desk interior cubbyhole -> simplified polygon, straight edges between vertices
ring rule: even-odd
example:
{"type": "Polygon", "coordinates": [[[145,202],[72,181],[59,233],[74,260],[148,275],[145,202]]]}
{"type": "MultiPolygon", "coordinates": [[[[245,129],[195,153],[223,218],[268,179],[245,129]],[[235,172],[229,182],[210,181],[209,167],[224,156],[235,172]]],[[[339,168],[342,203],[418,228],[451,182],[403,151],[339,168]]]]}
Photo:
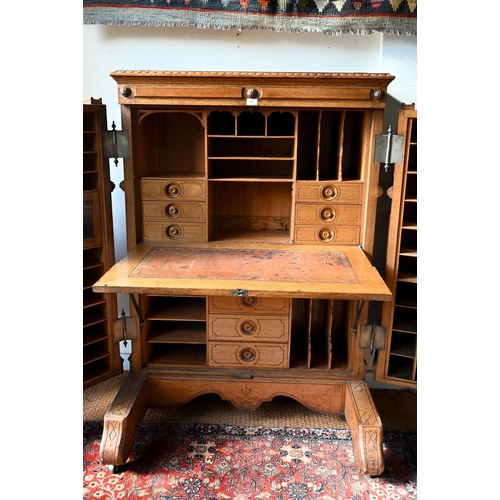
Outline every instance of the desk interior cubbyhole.
{"type": "Polygon", "coordinates": [[[221,182],[215,181],[209,183],[209,198],[212,209],[212,225],[215,230],[211,235],[211,239],[219,239],[230,238],[235,232],[240,236],[240,241],[244,241],[248,238],[259,240],[270,241],[274,238],[289,241],[292,200],[292,183],[284,182],[221,182]]]}
{"type": "Polygon", "coordinates": [[[135,161],[133,166],[137,169],[135,177],[154,176],[162,176],[205,175],[205,133],[201,113],[191,112],[172,112],[164,110],[155,112],[146,113],[141,118],[137,129],[135,161]]]}
{"type": "Polygon", "coordinates": [[[205,365],[207,336],[206,325],[206,297],[174,296],[156,296],[146,295],[141,298],[142,309],[144,313],[145,325],[143,329],[143,336],[146,340],[144,344],[144,358],[147,364],[194,366],[205,365]]]}
{"type": "Polygon", "coordinates": [[[413,173],[409,172],[406,178],[405,196],[405,200],[411,200],[416,201],[417,199],[417,175],[413,173]]]}
{"type": "Polygon", "coordinates": [[[295,115],[288,111],[274,111],[270,112],[267,118],[267,136],[295,136],[295,115]]]}
{"type": "Polygon", "coordinates": [[[413,333],[401,332],[393,330],[392,334],[391,343],[391,354],[394,354],[402,356],[410,357],[414,358],[416,356],[417,342],[417,335],[413,333]]]}
{"type": "Polygon", "coordinates": [[[242,136],[264,136],[266,133],[266,120],[264,114],[257,111],[249,110],[240,112],[237,117],[237,135],[242,136]]]}
{"type": "Polygon", "coordinates": [[[416,380],[414,374],[415,360],[412,358],[408,358],[396,355],[390,355],[389,360],[387,372],[388,377],[398,379],[410,381],[416,380]]]}
{"type": "Polygon", "coordinates": [[[401,281],[397,282],[395,296],[395,305],[402,306],[417,308],[417,283],[414,283],[401,281]]]}
{"type": "MultiPolygon", "coordinates": [[[[412,226],[404,226],[401,232],[400,255],[410,255],[416,257],[417,255],[417,233],[416,229],[412,226]]],[[[416,268],[415,273],[416,275],[416,268]]]]}
{"type": "Polygon", "coordinates": [[[393,330],[416,333],[417,331],[417,309],[404,307],[400,306],[395,306],[394,311],[393,326],[393,330]]]}
{"type": "Polygon", "coordinates": [[[347,301],[323,299],[293,299],[292,304],[291,350],[291,367],[324,370],[332,370],[345,371],[348,367],[348,343],[347,339],[348,329],[349,307],[347,301]]]}
{"type": "Polygon", "coordinates": [[[406,281],[417,282],[417,260],[416,256],[404,255],[400,255],[399,261],[398,272],[397,276],[398,280],[406,281]]]}

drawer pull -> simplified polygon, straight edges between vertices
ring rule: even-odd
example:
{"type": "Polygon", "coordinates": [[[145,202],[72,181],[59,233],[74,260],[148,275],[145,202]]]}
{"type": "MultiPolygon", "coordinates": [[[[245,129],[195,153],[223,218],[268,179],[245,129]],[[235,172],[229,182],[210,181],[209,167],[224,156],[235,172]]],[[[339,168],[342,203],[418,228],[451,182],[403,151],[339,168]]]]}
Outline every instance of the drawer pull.
{"type": "Polygon", "coordinates": [[[182,233],[181,228],[177,225],[168,225],[165,232],[168,239],[178,239],[180,238],[182,233]]]}
{"type": "Polygon", "coordinates": [[[332,185],[327,185],[322,188],[321,192],[321,196],[325,199],[327,200],[331,200],[335,199],[338,195],[338,191],[336,187],[332,185]]]}
{"type": "Polygon", "coordinates": [[[256,353],[254,349],[250,348],[245,348],[240,351],[239,355],[241,360],[245,362],[250,362],[254,360],[256,356],[256,353]]]}
{"type": "Polygon", "coordinates": [[[243,334],[248,335],[254,335],[257,329],[256,323],[250,320],[245,320],[247,321],[242,322],[240,326],[240,329],[243,334]]]}
{"type": "Polygon", "coordinates": [[[127,87],[122,87],[121,89],[120,87],[120,92],[121,96],[127,98],[131,97],[132,93],[132,92],[131,88],[127,87]]]}
{"type": "Polygon", "coordinates": [[[334,238],[334,231],[330,228],[328,228],[324,227],[326,228],[321,228],[319,231],[319,237],[320,241],[327,243],[327,242],[331,242],[334,238]]]}
{"type": "Polygon", "coordinates": [[[176,198],[180,195],[181,191],[180,185],[174,182],[170,182],[172,183],[168,183],[165,187],[165,192],[166,196],[172,198],[176,198]]]}
{"type": "Polygon", "coordinates": [[[320,217],[323,221],[328,222],[332,221],[335,219],[336,215],[335,210],[331,207],[325,207],[321,210],[320,215],[320,217]]]}
{"type": "Polygon", "coordinates": [[[242,297],[241,300],[242,305],[246,307],[251,308],[255,307],[257,303],[257,301],[255,297],[242,297]]]}
{"type": "Polygon", "coordinates": [[[259,98],[260,94],[259,90],[255,88],[244,88],[243,91],[244,98],[249,99],[255,99],[259,98]]]}
{"type": "Polygon", "coordinates": [[[167,217],[172,218],[178,218],[180,215],[180,209],[178,205],[174,204],[168,204],[165,208],[165,212],[167,217]]]}

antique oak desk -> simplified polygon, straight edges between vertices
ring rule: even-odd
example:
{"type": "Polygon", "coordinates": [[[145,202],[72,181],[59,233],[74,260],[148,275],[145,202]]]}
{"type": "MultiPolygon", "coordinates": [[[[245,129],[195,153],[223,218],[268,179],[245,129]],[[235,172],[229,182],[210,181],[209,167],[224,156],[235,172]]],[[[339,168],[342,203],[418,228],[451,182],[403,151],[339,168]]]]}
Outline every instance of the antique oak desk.
{"type": "Polygon", "coordinates": [[[369,301],[390,301],[392,294],[372,264],[379,166],[374,160],[375,135],[382,133],[387,87],[394,77],[386,74],[117,71],[110,74],[117,83],[123,129],[128,131],[130,157],[124,160],[124,188],[126,205],[128,254],[93,285],[94,292],[130,294],[136,334],[130,359],[130,373],[106,415],[100,460],[112,468],[128,461],[136,427],[149,407],[179,406],[205,393],[215,393],[241,410],[253,409],[279,395],[293,398],[312,410],[344,415],[351,429],[356,461],[363,474],[380,475],[384,468],[381,422],[364,378],[364,352],[357,327],[366,322],[369,301]]]}

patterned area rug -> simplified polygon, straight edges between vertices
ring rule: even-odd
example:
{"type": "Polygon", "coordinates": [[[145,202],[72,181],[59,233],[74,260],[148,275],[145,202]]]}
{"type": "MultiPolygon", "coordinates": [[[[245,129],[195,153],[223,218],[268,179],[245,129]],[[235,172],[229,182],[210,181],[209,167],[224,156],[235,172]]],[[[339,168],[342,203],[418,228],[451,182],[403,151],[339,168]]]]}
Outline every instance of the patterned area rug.
{"type": "Polygon", "coordinates": [[[385,473],[375,478],[360,475],[354,460],[349,429],[316,429],[245,427],[211,424],[143,422],[139,425],[130,459],[115,474],[99,463],[99,447],[103,428],[101,422],[84,422],[84,489],[83,499],[128,499],[171,500],[175,499],[206,500],[234,499],[239,500],[391,500],[413,500],[417,498],[416,432],[384,432],[385,473]]]}
{"type": "Polygon", "coordinates": [[[179,26],[216,29],[235,29],[268,30],[284,32],[318,32],[337,35],[347,33],[358,34],[370,34],[378,32],[395,35],[417,36],[417,0],[83,0],[83,16],[84,24],[173,26],[179,26]]]}

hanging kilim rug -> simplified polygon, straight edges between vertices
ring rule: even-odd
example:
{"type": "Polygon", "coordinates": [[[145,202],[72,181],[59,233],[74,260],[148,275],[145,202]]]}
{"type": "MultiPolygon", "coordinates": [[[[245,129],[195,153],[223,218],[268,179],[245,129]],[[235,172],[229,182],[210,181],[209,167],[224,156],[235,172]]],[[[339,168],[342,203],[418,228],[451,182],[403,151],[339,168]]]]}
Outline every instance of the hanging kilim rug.
{"type": "Polygon", "coordinates": [[[416,453],[416,432],[384,432],[383,440],[385,463],[385,471],[379,478],[361,475],[354,461],[350,431],[345,429],[248,428],[209,424],[184,424],[157,422],[143,422],[139,424],[129,461],[116,471],[111,471],[99,462],[99,450],[103,427],[102,422],[84,422],[83,475],[83,499],[214,500],[396,500],[413,500],[417,498],[416,453]]]}
{"type": "Polygon", "coordinates": [[[370,34],[379,32],[387,34],[417,36],[417,0],[83,0],[83,24],[172,26],[219,29],[254,30],[269,30],[283,32],[317,32],[336,35],[349,33],[354,34],[370,34]]]}

